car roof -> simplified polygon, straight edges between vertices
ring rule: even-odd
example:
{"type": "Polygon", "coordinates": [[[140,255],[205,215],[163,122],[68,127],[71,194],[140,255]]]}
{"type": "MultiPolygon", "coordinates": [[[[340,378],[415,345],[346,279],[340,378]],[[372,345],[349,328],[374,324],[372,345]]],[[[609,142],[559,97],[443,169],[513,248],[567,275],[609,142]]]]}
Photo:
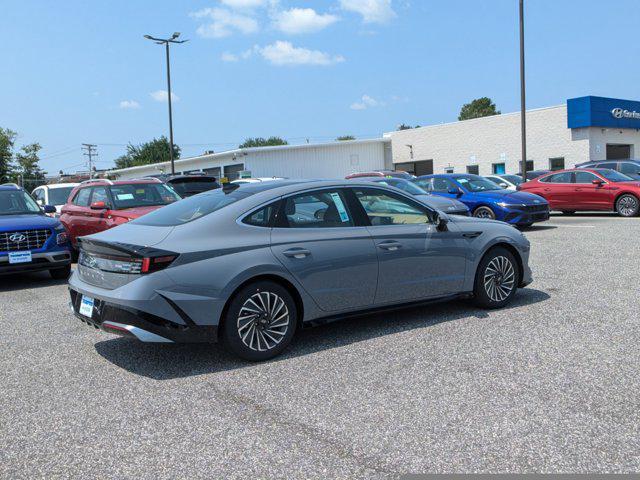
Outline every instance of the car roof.
{"type": "Polygon", "coordinates": [[[10,191],[21,190],[25,190],[19,186],[3,184],[1,185],[0,186],[0,190],[3,191],[7,191],[12,190],[10,191]]]}
{"type": "Polygon", "coordinates": [[[74,187],[80,185],[80,183],[57,183],[55,184],[49,184],[41,185],[37,187],[34,188],[34,190],[38,188],[47,188],[51,189],[62,188],[74,187]]]}

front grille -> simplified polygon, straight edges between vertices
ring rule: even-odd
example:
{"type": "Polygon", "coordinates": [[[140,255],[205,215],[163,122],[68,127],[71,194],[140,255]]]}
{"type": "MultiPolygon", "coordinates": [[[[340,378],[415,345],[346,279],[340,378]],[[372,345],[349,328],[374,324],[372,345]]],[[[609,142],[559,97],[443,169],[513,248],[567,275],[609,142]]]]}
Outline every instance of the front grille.
{"type": "Polygon", "coordinates": [[[541,205],[524,205],[522,209],[523,210],[527,212],[534,213],[543,212],[547,212],[548,210],[548,205],[544,204],[539,204],[541,205]]]}
{"type": "Polygon", "coordinates": [[[35,230],[26,230],[18,231],[0,232],[0,250],[5,252],[33,250],[39,249],[43,247],[45,243],[51,235],[51,231],[48,229],[37,229],[35,230]]]}

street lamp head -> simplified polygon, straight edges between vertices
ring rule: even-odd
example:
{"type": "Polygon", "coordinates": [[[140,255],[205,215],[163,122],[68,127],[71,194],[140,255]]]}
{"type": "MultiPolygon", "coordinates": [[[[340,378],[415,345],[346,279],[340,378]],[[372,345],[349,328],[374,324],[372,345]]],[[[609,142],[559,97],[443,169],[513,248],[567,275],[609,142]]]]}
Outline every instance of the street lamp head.
{"type": "Polygon", "coordinates": [[[144,38],[149,39],[153,39],[153,37],[147,34],[148,35],[144,35],[144,38]]]}
{"type": "Polygon", "coordinates": [[[180,32],[174,32],[171,38],[173,39],[177,39],[180,35],[180,32]]]}

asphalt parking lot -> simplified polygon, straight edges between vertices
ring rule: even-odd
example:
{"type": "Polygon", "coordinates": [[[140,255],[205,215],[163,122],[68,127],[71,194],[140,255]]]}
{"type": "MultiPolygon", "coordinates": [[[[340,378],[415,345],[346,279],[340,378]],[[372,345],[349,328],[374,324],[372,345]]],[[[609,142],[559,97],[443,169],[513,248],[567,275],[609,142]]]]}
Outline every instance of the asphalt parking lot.
{"type": "Polygon", "coordinates": [[[151,345],[117,337],[87,327],[69,313],[66,284],[41,273],[0,279],[0,403],[0,475],[4,478],[60,477],[215,478],[393,478],[405,473],[448,472],[623,472],[640,470],[640,316],[638,309],[638,279],[640,218],[624,219],[609,215],[581,215],[573,217],[558,216],[526,233],[532,243],[533,284],[519,292],[513,305],[501,311],[481,311],[464,302],[442,304],[349,320],[303,331],[285,355],[263,364],[249,364],[234,359],[217,346],[151,345]]]}

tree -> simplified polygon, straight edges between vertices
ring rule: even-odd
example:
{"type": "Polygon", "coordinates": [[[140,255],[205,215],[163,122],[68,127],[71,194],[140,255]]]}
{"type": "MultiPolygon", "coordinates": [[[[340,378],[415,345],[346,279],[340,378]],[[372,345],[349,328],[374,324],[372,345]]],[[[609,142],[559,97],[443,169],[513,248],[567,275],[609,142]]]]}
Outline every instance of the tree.
{"type": "Polygon", "coordinates": [[[288,145],[287,141],[279,137],[272,136],[267,139],[260,137],[252,138],[248,138],[237,148],[244,148],[263,147],[267,146],[288,145]]]}
{"type": "Polygon", "coordinates": [[[14,143],[17,133],[9,129],[4,129],[0,126],[0,184],[8,182],[11,180],[11,176],[12,166],[11,162],[13,157],[13,153],[14,143]]]}
{"type": "MultiPolygon", "coordinates": [[[[127,153],[114,160],[116,168],[124,168],[170,161],[170,147],[168,139],[163,135],[159,138],[139,145],[134,145],[130,143],[127,147],[127,153]]],[[[180,158],[181,148],[174,144],[173,153],[174,159],[180,158]]]]}
{"type": "Polygon", "coordinates": [[[345,136],[340,136],[336,138],[336,141],[345,141],[356,140],[356,137],[352,135],[343,135],[345,136]]]}
{"type": "Polygon", "coordinates": [[[39,165],[39,152],[42,148],[39,143],[32,143],[22,147],[20,152],[15,155],[16,163],[13,173],[14,178],[21,178],[23,187],[28,191],[32,190],[45,182],[44,177],[46,172],[41,169],[39,165]]]}
{"type": "Polygon", "coordinates": [[[471,101],[471,102],[463,105],[458,118],[459,121],[465,120],[501,114],[501,112],[497,110],[495,105],[489,97],[482,97],[471,101]]]}
{"type": "Polygon", "coordinates": [[[399,124],[397,128],[398,131],[406,130],[416,128],[420,128],[420,125],[416,125],[415,127],[402,123],[403,124],[399,124]]]}

